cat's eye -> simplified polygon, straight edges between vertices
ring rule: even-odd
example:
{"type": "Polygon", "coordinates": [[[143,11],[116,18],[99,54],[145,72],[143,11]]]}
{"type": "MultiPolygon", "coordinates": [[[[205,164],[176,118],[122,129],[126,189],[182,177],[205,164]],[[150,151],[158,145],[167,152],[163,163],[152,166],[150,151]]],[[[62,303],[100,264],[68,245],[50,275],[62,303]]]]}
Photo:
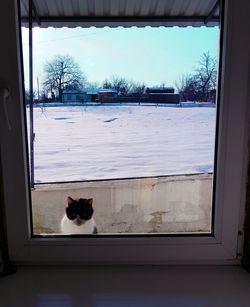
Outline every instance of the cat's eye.
{"type": "Polygon", "coordinates": [[[87,219],[91,218],[91,214],[92,215],[90,211],[89,213],[87,212],[85,213],[80,213],[80,218],[83,219],[87,219]]]}
{"type": "Polygon", "coordinates": [[[69,219],[73,220],[77,218],[77,214],[73,212],[67,212],[67,215],[69,219]]]}

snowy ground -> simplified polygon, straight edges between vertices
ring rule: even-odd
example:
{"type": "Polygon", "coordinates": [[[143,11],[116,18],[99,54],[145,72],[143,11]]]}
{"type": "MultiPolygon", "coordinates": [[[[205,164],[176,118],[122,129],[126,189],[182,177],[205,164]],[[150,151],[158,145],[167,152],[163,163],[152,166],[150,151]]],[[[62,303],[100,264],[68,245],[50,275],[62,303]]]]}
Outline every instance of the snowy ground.
{"type": "Polygon", "coordinates": [[[176,174],[209,173],[213,171],[213,165],[215,134],[215,117],[216,109],[212,107],[191,107],[121,106],[56,106],[43,109],[36,107],[34,111],[35,143],[35,182],[42,182],[66,181],[134,177],[176,174]]]}

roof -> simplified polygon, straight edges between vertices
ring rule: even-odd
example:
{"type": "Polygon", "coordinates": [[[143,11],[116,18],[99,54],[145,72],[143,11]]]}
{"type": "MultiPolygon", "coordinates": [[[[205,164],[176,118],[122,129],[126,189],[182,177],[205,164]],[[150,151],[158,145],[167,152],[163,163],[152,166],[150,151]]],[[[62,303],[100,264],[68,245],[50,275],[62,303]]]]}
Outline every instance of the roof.
{"type": "Polygon", "coordinates": [[[99,90],[95,88],[87,88],[89,89],[85,89],[87,94],[90,95],[94,95],[98,94],[99,90]]]}
{"type": "Polygon", "coordinates": [[[165,93],[171,94],[169,93],[173,94],[175,91],[173,87],[147,87],[146,89],[146,93],[153,94],[167,94],[165,93]]]}
{"type": "Polygon", "coordinates": [[[63,90],[62,94],[86,94],[86,91],[84,90],[77,90],[71,89],[73,90],[63,90]]]}
{"type": "Polygon", "coordinates": [[[151,87],[147,87],[148,90],[161,90],[159,91],[166,90],[172,90],[175,88],[171,87],[159,86],[155,86],[151,87]]]}
{"type": "Polygon", "coordinates": [[[109,92],[116,93],[118,92],[114,89],[110,89],[94,88],[85,88],[81,90],[63,90],[63,94],[98,94],[100,92],[106,92],[111,93],[109,92]]]}
{"type": "MultiPolygon", "coordinates": [[[[112,27],[122,26],[127,27],[136,26],[141,27],[149,25],[152,26],[214,26],[219,24],[219,0],[33,0],[33,20],[35,26],[44,27],[78,27],[88,27],[92,26],[101,27],[107,26],[112,27]]],[[[20,0],[22,25],[28,26],[28,8],[29,0],[20,0]]]]}
{"type": "Polygon", "coordinates": [[[104,88],[106,89],[100,89],[99,92],[102,93],[117,93],[117,90],[115,89],[110,89],[104,88]]]}

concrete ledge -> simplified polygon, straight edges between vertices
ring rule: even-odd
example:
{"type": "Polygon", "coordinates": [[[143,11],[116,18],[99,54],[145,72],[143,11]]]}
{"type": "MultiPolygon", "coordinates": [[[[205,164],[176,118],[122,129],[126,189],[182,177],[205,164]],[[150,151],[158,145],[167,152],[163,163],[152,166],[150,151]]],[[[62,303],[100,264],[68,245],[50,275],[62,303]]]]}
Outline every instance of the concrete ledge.
{"type": "Polygon", "coordinates": [[[67,196],[86,198],[94,198],[94,217],[97,224],[99,233],[156,233],[211,232],[212,196],[212,174],[201,174],[197,175],[186,175],[148,178],[116,180],[98,181],[74,183],[50,184],[37,184],[32,192],[32,209],[34,229],[34,234],[47,233],[60,233],[59,227],[61,219],[64,215],[67,196]]]}

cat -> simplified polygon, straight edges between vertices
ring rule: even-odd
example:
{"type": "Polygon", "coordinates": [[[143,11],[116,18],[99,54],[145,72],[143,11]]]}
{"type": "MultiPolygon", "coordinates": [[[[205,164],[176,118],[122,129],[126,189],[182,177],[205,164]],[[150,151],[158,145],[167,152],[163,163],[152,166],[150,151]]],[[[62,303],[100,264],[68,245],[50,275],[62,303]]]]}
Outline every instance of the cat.
{"type": "Polygon", "coordinates": [[[74,199],[69,196],[67,199],[67,205],[65,214],[62,219],[60,224],[61,228],[61,232],[65,234],[97,234],[97,228],[93,216],[94,211],[92,206],[93,202],[93,198],[87,199],[82,198],[78,199],[74,199]]]}

